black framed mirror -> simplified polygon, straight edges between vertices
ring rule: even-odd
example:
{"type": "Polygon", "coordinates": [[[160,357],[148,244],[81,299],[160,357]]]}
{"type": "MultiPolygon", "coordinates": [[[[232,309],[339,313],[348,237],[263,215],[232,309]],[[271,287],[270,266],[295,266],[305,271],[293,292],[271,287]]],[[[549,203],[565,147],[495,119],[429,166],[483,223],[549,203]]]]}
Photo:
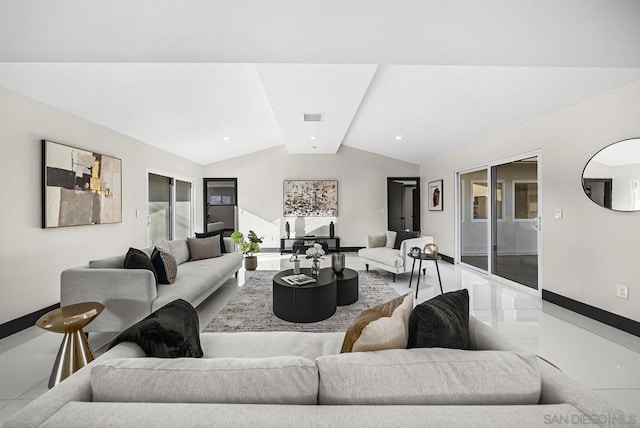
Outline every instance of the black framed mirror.
{"type": "Polygon", "coordinates": [[[640,211],[640,138],[631,138],[614,143],[602,149],[591,158],[584,168],[582,176],[582,186],[587,197],[600,206],[616,211],[640,211]]]}

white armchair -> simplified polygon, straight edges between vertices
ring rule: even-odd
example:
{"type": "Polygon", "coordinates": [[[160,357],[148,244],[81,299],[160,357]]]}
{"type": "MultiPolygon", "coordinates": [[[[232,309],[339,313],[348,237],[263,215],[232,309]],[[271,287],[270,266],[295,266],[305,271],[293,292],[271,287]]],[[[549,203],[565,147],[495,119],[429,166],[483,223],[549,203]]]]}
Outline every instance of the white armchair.
{"type": "MultiPolygon", "coordinates": [[[[386,234],[382,234],[368,235],[367,243],[367,247],[359,250],[358,255],[365,263],[368,272],[370,265],[376,268],[388,271],[392,274],[393,280],[395,282],[397,274],[405,273],[411,271],[413,259],[407,255],[412,247],[419,247],[421,250],[427,243],[433,243],[433,237],[426,236],[422,236],[415,238],[410,238],[406,239],[400,243],[399,249],[386,246],[386,234]]],[[[425,262],[428,264],[434,262],[425,262]]],[[[425,263],[422,267],[425,268],[425,263]]]]}

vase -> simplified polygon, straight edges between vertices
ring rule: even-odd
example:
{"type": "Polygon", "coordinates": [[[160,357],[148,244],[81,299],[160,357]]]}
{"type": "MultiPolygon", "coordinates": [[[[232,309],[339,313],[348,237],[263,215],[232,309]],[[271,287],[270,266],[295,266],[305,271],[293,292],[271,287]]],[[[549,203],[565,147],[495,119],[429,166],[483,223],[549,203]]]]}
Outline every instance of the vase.
{"type": "Polygon", "coordinates": [[[329,225],[329,236],[330,238],[334,238],[335,236],[335,226],[332,220],[329,225]]]}
{"type": "Polygon", "coordinates": [[[294,263],[294,267],[293,271],[295,275],[301,274],[300,273],[300,262],[299,260],[295,260],[294,263]]]}
{"type": "Polygon", "coordinates": [[[314,258],[312,262],[312,265],[311,270],[312,276],[317,276],[319,272],[320,268],[320,263],[319,259],[315,258],[314,258]]]}
{"type": "Polygon", "coordinates": [[[333,254],[332,255],[332,270],[337,274],[339,274],[343,272],[345,268],[345,254],[335,253],[333,254]]]}
{"type": "Polygon", "coordinates": [[[256,270],[257,266],[257,257],[255,256],[246,256],[244,262],[246,271],[252,271],[256,270]]]}

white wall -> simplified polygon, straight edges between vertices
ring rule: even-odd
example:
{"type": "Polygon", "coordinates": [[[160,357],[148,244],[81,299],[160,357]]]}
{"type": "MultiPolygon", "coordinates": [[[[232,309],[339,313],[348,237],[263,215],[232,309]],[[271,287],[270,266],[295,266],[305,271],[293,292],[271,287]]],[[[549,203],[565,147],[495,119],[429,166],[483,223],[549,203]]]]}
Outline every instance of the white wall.
{"type": "Polygon", "coordinates": [[[292,233],[296,230],[296,217],[283,217],[283,179],[338,179],[338,217],[310,217],[305,219],[305,234],[328,235],[328,223],[334,220],[336,235],[341,236],[341,246],[365,246],[367,234],[386,231],[387,219],[386,178],[396,176],[419,176],[419,165],[397,160],[344,146],[334,155],[296,155],[287,153],[285,146],[278,146],[266,150],[211,164],[205,167],[204,177],[219,178],[238,178],[239,229],[245,234],[251,229],[264,238],[263,248],[279,248],[280,237],[284,237],[285,221],[289,221],[292,233]]]}
{"type": "Polygon", "coordinates": [[[597,151],[611,143],[640,135],[640,80],[523,125],[508,132],[429,161],[421,166],[423,182],[444,178],[444,212],[425,211],[422,230],[427,234],[433,235],[442,252],[451,256],[455,254],[454,193],[455,170],[538,149],[542,149],[542,259],[543,269],[542,288],[640,322],[640,314],[637,309],[640,302],[640,278],[637,261],[640,250],[640,212],[614,212],[598,206],[587,198],[581,186],[581,177],[584,166],[597,151]],[[616,284],[629,285],[630,300],[622,300],[615,296],[616,284]],[[554,208],[563,208],[564,219],[554,219],[554,208]]]}
{"type": "MultiPolygon", "coordinates": [[[[146,247],[146,229],[147,167],[195,178],[197,196],[202,194],[202,166],[177,157],[105,128],[9,91],[0,87],[0,115],[2,122],[0,129],[0,181],[2,185],[2,198],[0,262],[1,281],[0,292],[0,324],[59,302],[59,280],[61,271],[67,268],[86,264],[89,260],[124,253],[129,246],[146,247]],[[83,226],[41,230],[41,138],[87,149],[121,158],[123,167],[123,222],[118,224],[83,226]],[[136,209],[141,211],[140,217],[136,218],[136,209]]],[[[196,198],[196,228],[202,224],[201,198],[196,198]]]]}

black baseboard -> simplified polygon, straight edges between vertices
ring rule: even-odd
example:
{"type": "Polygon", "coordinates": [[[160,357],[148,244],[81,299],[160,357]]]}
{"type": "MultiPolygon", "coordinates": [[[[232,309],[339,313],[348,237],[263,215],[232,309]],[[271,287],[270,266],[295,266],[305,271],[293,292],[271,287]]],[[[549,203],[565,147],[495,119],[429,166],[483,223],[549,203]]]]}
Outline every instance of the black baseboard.
{"type": "Polygon", "coordinates": [[[438,254],[440,255],[442,260],[448,263],[453,264],[454,264],[454,258],[450,256],[440,253],[438,254]]]}
{"type": "Polygon", "coordinates": [[[542,299],[585,316],[636,336],[640,337],[640,322],[635,321],[607,311],[546,290],[542,290],[542,299]]]}
{"type": "Polygon", "coordinates": [[[365,247],[342,247],[340,248],[341,252],[356,252],[365,247]]]}
{"type": "Polygon", "coordinates": [[[28,328],[35,325],[35,324],[40,317],[48,312],[60,307],[60,303],[58,303],[26,315],[0,325],[0,339],[4,338],[18,332],[28,328]]]}

